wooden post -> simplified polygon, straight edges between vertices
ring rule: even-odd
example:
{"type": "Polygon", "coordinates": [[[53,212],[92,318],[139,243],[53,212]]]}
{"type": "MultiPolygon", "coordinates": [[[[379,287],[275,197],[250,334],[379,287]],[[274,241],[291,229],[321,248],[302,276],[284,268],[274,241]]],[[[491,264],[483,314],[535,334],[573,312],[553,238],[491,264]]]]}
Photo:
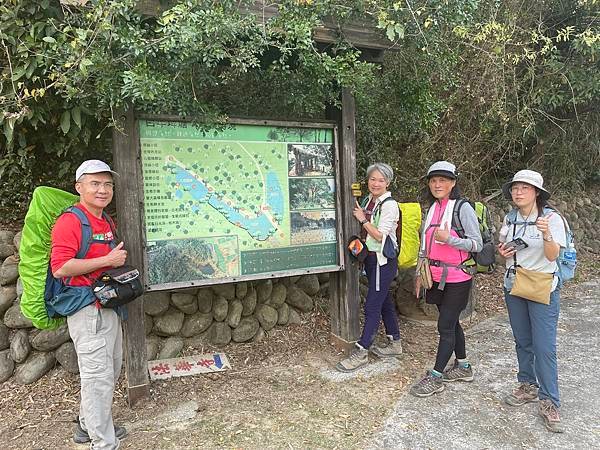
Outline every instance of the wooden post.
{"type": "MultiPolygon", "coordinates": [[[[345,271],[331,274],[329,284],[330,288],[331,334],[331,341],[339,349],[348,352],[360,336],[359,310],[360,306],[359,279],[359,272],[358,263],[349,256],[348,252],[344,251],[342,256],[345,262],[345,271]]],[[[356,181],[356,141],[355,118],[355,100],[353,95],[349,90],[344,88],[341,95],[341,109],[327,107],[327,118],[335,120],[339,123],[340,167],[339,177],[341,189],[340,195],[342,206],[339,219],[342,229],[343,248],[351,235],[359,233],[360,229],[359,225],[352,215],[356,199],[352,196],[351,184],[356,181]]]]}
{"type": "MultiPolygon", "coordinates": [[[[114,170],[120,175],[116,178],[116,201],[119,237],[124,243],[124,248],[128,251],[127,263],[136,267],[143,273],[143,255],[142,204],[141,167],[138,151],[138,132],[135,126],[134,108],[130,107],[127,112],[121,112],[118,116],[119,129],[113,129],[113,162],[114,170]]],[[[131,407],[139,400],[149,396],[149,382],[147,368],[147,360],[144,321],[143,296],[128,304],[128,319],[123,322],[125,335],[124,346],[128,395],[128,402],[131,407]]]]}

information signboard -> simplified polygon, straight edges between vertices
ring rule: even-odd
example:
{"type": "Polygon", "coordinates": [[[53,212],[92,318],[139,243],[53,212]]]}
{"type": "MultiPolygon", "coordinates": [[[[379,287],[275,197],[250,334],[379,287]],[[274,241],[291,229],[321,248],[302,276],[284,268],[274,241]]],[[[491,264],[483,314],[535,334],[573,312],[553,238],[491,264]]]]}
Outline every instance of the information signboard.
{"type": "Polygon", "coordinates": [[[143,180],[146,282],[149,289],[164,289],[341,269],[338,218],[339,205],[336,163],[335,128],[329,124],[295,125],[276,123],[233,123],[219,129],[206,130],[184,121],[138,120],[143,180]]]}

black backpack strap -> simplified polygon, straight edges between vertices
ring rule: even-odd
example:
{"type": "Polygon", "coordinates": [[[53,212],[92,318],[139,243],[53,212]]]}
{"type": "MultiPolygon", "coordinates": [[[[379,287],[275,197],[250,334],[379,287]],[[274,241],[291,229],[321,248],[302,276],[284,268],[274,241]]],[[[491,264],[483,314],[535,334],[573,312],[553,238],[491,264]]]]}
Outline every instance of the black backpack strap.
{"type": "MultiPolygon", "coordinates": [[[[401,246],[402,230],[402,212],[399,206],[400,205],[396,205],[398,206],[399,215],[399,219],[397,224],[396,233],[396,239],[399,250],[401,246]]],[[[389,200],[395,201],[393,197],[391,196],[390,196],[381,201],[377,206],[373,212],[373,215],[380,213],[380,210],[383,204],[389,200]]]]}
{"type": "Polygon", "coordinates": [[[461,198],[456,200],[453,211],[451,223],[451,227],[458,235],[461,239],[465,239],[465,235],[464,228],[460,220],[460,210],[465,203],[469,201],[463,198],[461,198]]]}
{"type": "MultiPolygon", "coordinates": [[[[458,198],[454,206],[452,217],[451,227],[457,234],[459,238],[463,239],[467,238],[464,229],[464,228],[460,219],[460,211],[464,204],[470,204],[477,218],[476,212],[474,207],[468,199],[464,198],[458,198]]],[[[475,261],[475,253],[471,252],[466,253],[470,256],[461,264],[469,268],[476,267],[476,263],[465,265],[467,261],[471,260],[475,261]]],[[[474,273],[469,273],[472,275],[474,273]]]]}
{"type": "Polygon", "coordinates": [[[117,231],[114,222],[110,216],[103,210],[102,214],[103,218],[107,221],[111,230],[113,236],[113,240],[110,242],[109,247],[112,249],[116,247],[118,240],[117,231]]]}
{"type": "Polygon", "coordinates": [[[399,250],[400,251],[402,243],[402,211],[399,205],[398,204],[399,215],[399,219],[397,224],[396,233],[397,243],[399,250]]]}
{"type": "Polygon", "coordinates": [[[373,212],[373,215],[377,214],[375,213],[380,213],[380,210],[383,204],[387,202],[389,200],[394,200],[392,196],[386,198],[379,203],[378,203],[373,212]]]}
{"type": "MultiPolygon", "coordinates": [[[[396,229],[396,242],[398,246],[400,252],[402,237],[402,212],[399,206],[396,201],[398,208],[399,214],[399,218],[396,229]]],[[[389,200],[395,201],[393,197],[391,196],[381,201],[374,209],[372,215],[375,216],[375,214],[380,214],[380,211],[383,204],[389,200]]]]}

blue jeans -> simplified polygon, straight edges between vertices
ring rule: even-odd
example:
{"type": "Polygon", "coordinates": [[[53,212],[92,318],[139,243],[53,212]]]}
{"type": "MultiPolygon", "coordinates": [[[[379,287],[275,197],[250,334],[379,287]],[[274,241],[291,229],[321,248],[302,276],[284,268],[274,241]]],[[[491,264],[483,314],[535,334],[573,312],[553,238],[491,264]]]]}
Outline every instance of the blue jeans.
{"type": "Polygon", "coordinates": [[[394,340],[400,340],[398,321],[395,306],[391,296],[390,287],[393,280],[396,275],[398,266],[397,259],[389,259],[387,264],[379,267],[380,274],[379,285],[379,291],[376,290],[376,281],[377,259],[375,255],[369,254],[365,260],[364,264],[368,282],[368,291],[364,307],[365,317],[365,322],[363,332],[358,344],[367,349],[372,345],[380,323],[381,319],[383,320],[387,336],[392,336],[394,340]]]}
{"type": "Polygon", "coordinates": [[[560,291],[558,287],[551,293],[549,306],[510,295],[505,289],[505,298],[516,347],[519,370],[517,377],[519,382],[527,382],[539,386],[539,400],[550,399],[556,406],[560,407],[556,345],[558,320],[560,308],[560,291]]]}

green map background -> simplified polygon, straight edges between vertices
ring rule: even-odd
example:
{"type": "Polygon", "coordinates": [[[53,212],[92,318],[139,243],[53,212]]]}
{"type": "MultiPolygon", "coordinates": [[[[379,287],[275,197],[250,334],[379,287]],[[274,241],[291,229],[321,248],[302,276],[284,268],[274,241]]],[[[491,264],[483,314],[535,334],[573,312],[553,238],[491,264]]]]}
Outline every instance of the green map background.
{"type": "Polygon", "coordinates": [[[241,250],[281,247],[290,245],[289,192],[288,178],[287,143],[214,141],[208,140],[142,139],[143,170],[146,206],[145,211],[147,241],[168,239],[231,235],[238,235],[241,250]],[[236,205],[256,213],[258,204],[264,200],[263,187],[259,186],[256,178],[268,171],[275,172],[279,181],[284,199],[284,212],[279,231],[265,241],[254,240],[245,230],[228,221],[225,216],[207,203],[199,203],[200,209],[198,213],[193,212],[191,208],[194,199],[189,193],[185,193],[182,199],[167,196],[175,190],[165,184],[164,161],[168,155],[174,155],[188,170],[208,179],[218,192],[225,192],[235,201],[236,205]],[[249,152],[253,156],[258,155],[262,164],[258,169],[252,158],[243,149],[249,152]],[[160,156],[160,160],[149,160],[148,157],[160,156]],[[224,173],[229,174],[230,180],[225,177],[224,173]],[[161,224],[153,228],[154,223],[161,224]]]}
{"type": "Polygon", "coordinates": [[[210,278],[218,278],[314,267],[338,266],[337,244],[332,242],[302,246],[290,246],[290,219],[288,163],[288,143],[316,144],[333,144],[333,128],[294,128],[273,126],[239,125],[206,132],[189,123],[140,120],[139,124],[144,194],[144,209],[150,285],[187,282],[210,278]],[[215,190],[210,193],[225,194],[228,204],[248,211],[251,217],[256,216],[258,206],[265,198],[263,177],[269,172],[274,172],[280,185],[283,207],[277,231],[265,240],[255,239],[244,229],[231,223],[225,215],[207,202],[199,202],[191,193],[175,186],[178,167],[202,178],[203,183],[188,176],[183,183],[195,189],[205,184],[215,190]],[[239,255],[233,255],[229,244],[220,251],[224,236],[230,244],[239,245],[239,255]],[[176,188],[183,192],[181,199],[175,196],[176,188]]]}

